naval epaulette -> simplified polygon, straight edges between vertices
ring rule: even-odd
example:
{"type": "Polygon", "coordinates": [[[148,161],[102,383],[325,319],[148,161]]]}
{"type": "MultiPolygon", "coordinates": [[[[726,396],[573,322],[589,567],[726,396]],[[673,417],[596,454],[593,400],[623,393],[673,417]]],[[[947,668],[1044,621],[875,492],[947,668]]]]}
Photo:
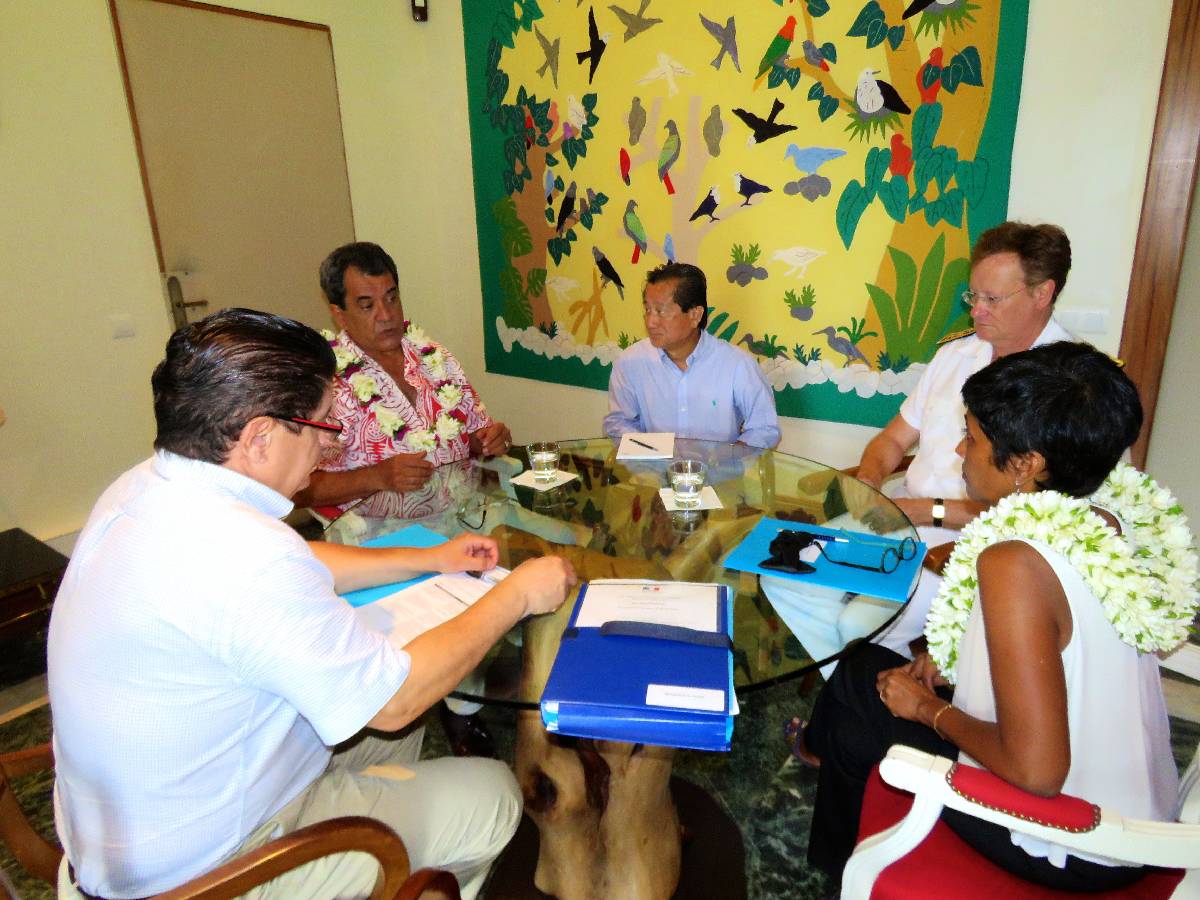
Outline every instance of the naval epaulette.
{"type": "Polygon", "coordinates": [[[975,328],[970,328],[964,330],[947,334],[937,341],[937,346],[941,346],[948,343],[975,334],[975,328]]]}

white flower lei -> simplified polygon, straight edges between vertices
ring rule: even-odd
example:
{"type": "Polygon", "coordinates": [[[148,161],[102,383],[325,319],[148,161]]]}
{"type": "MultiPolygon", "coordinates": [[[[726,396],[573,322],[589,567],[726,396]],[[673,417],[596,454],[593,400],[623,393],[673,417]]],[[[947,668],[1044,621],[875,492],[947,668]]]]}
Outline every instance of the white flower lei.
{"type": "MultiPolygon", "coordinates": [[[[356,348],[344,346],[331,330],[323,329],[320,333],[331,344],[335,357],[336,373],[342,375],[349,369],[356,369],[347,378],[354,395],[374,416],[380,431],[393,439],[400,432],[403,444],[418,452],[428,452],[434,450],[439,442],[455,440],[462,433],[462,425],[450,415],[463,401],[465,394],[458,386],[446,381],[437,390],[436,395],[441,409],[434,429],[406,427],[401,416],[378,402],[370,402],[383,395],[374,378],[356,370],[364,363],[364,357],[356,348]]],[[[430,340],[424,331],[412,323],[406,323],[405,338],[418,349],[426,374],[435,382],[445,379],[446,365],[444,350],[430,340]]]]}
{"type": "Polygon", "coordinates": [[[925,630],[930,653],[944,677],[954,682],[960,642],[971,611],[978,598],[977,557],[987,546],[1017,537],[1036,541],[1062,554],[1082,576],[1122,641],[1143,652],[1171,650],[1185,640],[1197,608],[1198,561],[1187,520],[1173,495],[1147,475],[1120,462],[1091,498],[1076,498],[1052,491],[1008,495],[965,527],[943,572],[943,583],[932,604],[925,630]],[[1093,504],[1116,513],[1129,531],[1122,537],[1089,507],[1093,504]]]}

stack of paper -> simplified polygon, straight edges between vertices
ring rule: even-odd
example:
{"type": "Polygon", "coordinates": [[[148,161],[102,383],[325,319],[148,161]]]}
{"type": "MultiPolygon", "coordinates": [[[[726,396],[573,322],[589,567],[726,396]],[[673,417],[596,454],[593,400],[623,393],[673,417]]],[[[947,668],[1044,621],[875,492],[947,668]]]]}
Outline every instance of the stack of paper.
{"type": "Polygon", "coordinates": [[[634,433],[630,432],[623,435],[617,451],[617,460],[636,460],[673,459],[675,433],[634,433]]]}
{"type": "Polygon", "coordinates": [[[733,688],[732,649],[732,597],[726,586],[666,582],[591,582],[582,589],[539,705],[546,730],[574,736],[709,750],[729,750],[737,706],[733,688]]]}

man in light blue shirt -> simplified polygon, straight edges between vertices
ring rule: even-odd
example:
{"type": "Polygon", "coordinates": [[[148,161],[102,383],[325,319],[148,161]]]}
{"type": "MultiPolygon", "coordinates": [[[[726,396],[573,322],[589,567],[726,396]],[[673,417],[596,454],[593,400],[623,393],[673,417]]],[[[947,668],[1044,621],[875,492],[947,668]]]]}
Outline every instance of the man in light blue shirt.
{"type": "Polygon", "coordinates": [[[613,366],[609,387],[610,411],[604,422],[606,434],[617,441],[625,432],[674,432],[677,437],[736,442],[759,448],[774,448],[781,438],[772,391],[752,355],[707,333],[707,298],[705,274],[696,266],[683,263],[667,263],[647,275],[643,306],[648,337],[626,350],[613,366]]]}

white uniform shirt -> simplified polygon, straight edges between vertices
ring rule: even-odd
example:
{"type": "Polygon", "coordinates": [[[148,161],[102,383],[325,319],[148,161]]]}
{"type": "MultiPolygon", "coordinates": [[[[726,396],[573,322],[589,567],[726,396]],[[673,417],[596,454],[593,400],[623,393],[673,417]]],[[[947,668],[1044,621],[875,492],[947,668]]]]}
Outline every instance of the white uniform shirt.
{"type": "Polygon", "coordinates": [[[333,745],[354,735],[380,710],[408,676],[411,659],[361,623],[351,608],[334,594],[332,576],[294,530],[277,520],[291,510],[291,502],[267,486],[223,467],[162,452],[119,478],[102,496],[82,532],[54,607],[47,646],[56,761],[55,812],[59,835],[84,890],[107,897],[139,897],[163,891],[213,867],[231,854],[256,827],[322,775],[333,745]]]}
{"type": "MultiPolygon", "coordinates": [[[[992,361],[992,346],[973,334],[946,344],[937,351],[912,394],[907,397],[900,409],[900,414],[908,424],[920,433],[920,444],[905,479],[905,495],[916,498],[966,499],[966,491],[961,472],[961,461],[955,450],[963,435],[965,408],[962,398],[962,388],[968,378],[992,361]]],[[[1058,341],[1075,341],[1074,337],[1051,318],[1032,345],[1037,346],[1058,341]]]]}

